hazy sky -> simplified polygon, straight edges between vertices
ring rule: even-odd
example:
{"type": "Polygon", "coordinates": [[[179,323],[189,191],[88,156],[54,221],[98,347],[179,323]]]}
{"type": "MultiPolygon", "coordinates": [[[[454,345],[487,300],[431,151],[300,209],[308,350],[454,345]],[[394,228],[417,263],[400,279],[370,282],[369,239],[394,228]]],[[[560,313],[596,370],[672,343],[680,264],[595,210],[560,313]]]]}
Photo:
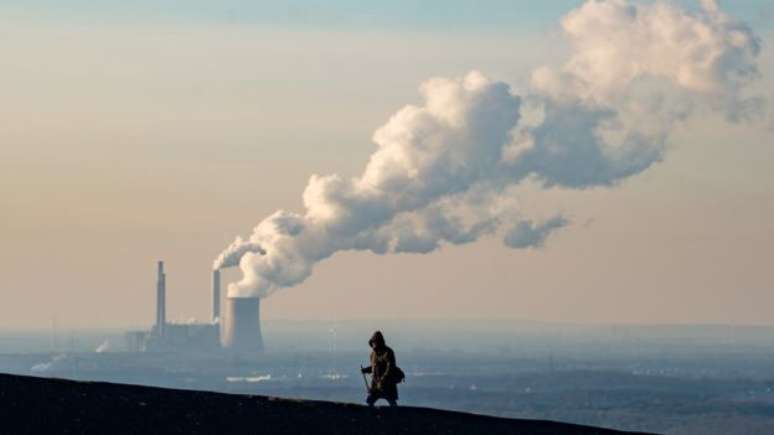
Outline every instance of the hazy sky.
{"type": "MultiPolygon", "coordinates": [[[[301,211],[301,194],[311,174],[359,174],[375,147],[370,137],[400,106],[419,102],[418,85],[431,76],[461,77],[473,68],[522,90],[534,67],[559,61],[567,51],[558,20],[581,1],[502,1],[386,2],[381,7],[348,0],[303,2],[188,1],[183,8],[171,1],[104,2],[32,0],[21,6],[0,2],[0,244],[0,328],[47,327],[54,320],[63,327],[145,325],[152,322],[156,259],[165,259],[168,271],[168,318],[208,318],[211,260],[237,235],[248,235],[255,224],[278,208],[301,211]]],[[[610,189],[525,191],[520,201],[539,211],[563,210],[573,222],[551,236],[542,249],[511,250],[495,237],[425,255],[347,252],[322,262],[311,278],[264,301],[265,318],[514,318],[577,322],[708,322],[774,324],[774,277],[771,251],[774,241],[774,118],[730,125],[718,114],[698,113],[679,125],[670,139],[664,161],[610,189]]],[[[762,39],[761,77],[754,89],[774,101],[774,6],[767,0],[721,2],[728,12],[748,22],[762,39]]],[[[226,272],[227,281],[238,279],[238,270],[226,272]]]]}

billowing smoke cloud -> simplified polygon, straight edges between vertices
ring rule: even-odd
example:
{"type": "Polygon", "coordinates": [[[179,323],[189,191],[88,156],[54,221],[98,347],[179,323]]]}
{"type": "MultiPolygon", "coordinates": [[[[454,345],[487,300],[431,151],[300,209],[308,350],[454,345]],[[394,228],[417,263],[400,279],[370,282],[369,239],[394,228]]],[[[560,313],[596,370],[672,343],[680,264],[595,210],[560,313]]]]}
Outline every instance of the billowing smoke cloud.
{"type": "Polygon", "coordinates": [[[305,212],[277,211],[258,224],[248,241],[236,240],[215,262],[216,269],[239,263],[244,278],[229,286],[229,296],[266,296],[279,289],[299,284],[311,274],[316,263],[342,250],[365,250],[377,253],[429,253],[446,243],[466,244],[505,228],[504,243],[513,248],[541,247],[552,232],[568,224],[568,219],[560,214],[542,222],[525,216],[511,191],[528,180],[539,186],[575,189],[614,185],[663,159],[665,146],[673,126],[698,109],[721,111],[731,120],[746,118],[756,105],[743,94],[744,86],[758,75],[755,60],[761,47],[750,29],[726,16],[713,1],[704,1],[702,10],[692,14],[665,3],[645,4],[616,0],[590,1],[567,15],[562,24],[573,50],[570,59],[558,68],[542,67],[535,71],[529,92],[516,96],[506,83],[489,80],[476,70],[459,79],[434,78],[421,85],[422,105],[403,107],[373,134],[377,147],[360,176],[312,175],[303,195],[305,212]]]}
{"type": "Polygon", "coordinates": [[[230,245],[217,257],[213,263],[213,270],[238,266],[240,260],[245,253],[254,253],[262,255],[266,253],[260,245],[248,241],[244,241],[241,237],[237,236],[234,242],[230,245]]]}
{"type": "Polygon", "coordinates": [[[589,1],[562,19],[562,26],[573,48],[573,54],[558,72],[546,67],[537,69],[533,77],[537,87],[554,96],[566,96],[607,103],[631,96],[631,85],[643,80],[663,80],[682,90],[716,100],[715,104],[724,105],[733,120],[753,102],[741,96],[742,88],[759,75],[755,60],[760,50],[760,41],[750,28],[723,13],[714,0],[701,0],[702,10],[696,14],[690,14],[668,3],[636,4],[626,0],[608,0],[604,1],[589,1]]]}
{"type": "Polygon", "coordinates": [[[515,249],[522,248],[537,247],[541,247],[550,233],[556,229],[564,226],[569,223],[566,218],[562,216],[556,216],[540,224],[536,224],[531,221],[527,220],[518,223],[510,230],[505,234],[504,243],[508,246],[515,249]]]}

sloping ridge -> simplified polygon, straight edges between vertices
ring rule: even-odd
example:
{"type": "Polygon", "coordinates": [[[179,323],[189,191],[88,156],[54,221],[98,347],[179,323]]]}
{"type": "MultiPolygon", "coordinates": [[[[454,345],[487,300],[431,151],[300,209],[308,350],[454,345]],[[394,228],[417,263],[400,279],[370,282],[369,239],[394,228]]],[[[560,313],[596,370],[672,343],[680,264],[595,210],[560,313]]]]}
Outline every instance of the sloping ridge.
{"type": "Polygon", "coordinates": [[[281,399],[261,396],[239,395],[95,382],[82,382],[0,374],[0,432],[12,434],[62,433],[73,434],[273,434],[290,435],[301,434],[330,435],[367,434],[535,434],[604,435],[625,433],[605,429],[546,421],[507,419],[425,408],[409,407],[371,409],[360,405],[318,401],[281,399]]]}

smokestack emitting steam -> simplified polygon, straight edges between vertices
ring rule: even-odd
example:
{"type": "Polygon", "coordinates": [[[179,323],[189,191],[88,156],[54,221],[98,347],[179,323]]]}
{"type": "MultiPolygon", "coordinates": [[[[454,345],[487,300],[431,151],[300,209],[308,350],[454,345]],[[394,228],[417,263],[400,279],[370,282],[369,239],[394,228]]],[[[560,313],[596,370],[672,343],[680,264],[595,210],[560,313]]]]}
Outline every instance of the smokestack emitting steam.
{"type": "Polygon", "coordinates": [[[262,255],[266,253],[260,245],[243,240],[238,235],[234,242],[225,249],[213,263],[213,322],[217,317],[220,321],[221,345],[227,349],[239,352],[258,352],[263,350],[263,343],[260,325],[260,299],[255,295],[245,295],[248,297],[239,297],[229,294],[225,301],[225,309],[221,310],[221,295],[220,270],[226,268],[237,266],[244,254],[262,255]]]}
{"type": "Polygon", "coordinates": [[[157,332],[159,336],[164,336],[164,331],[166,323],[165,296],[166,297],[164,264],[163,261],[158,261],[157,276],[157,304],[156,327],[157,332]]]}
{"type": "Polygon", "coordinates": [[[241,237],[237,236],[234,242],[225,249],[213,262],[213,270],[217,270],[225,268],[235,267],[239,265],[240,260],[245,253],[253,253],[262,255],[266,253],[261,246],[255,243],[248,241],[244,241],[241,237]]]}
{"type": "Polygon", "coordinates": [[[552,232],[567,225],[568,219],[560,214],[536,220],[516,203],[515,191],[518,187],[580,189],[614,185],[662,160],[672,128],[697,110],[722,112],[731,122],[753,116],[761,100],[744,95],[743,90],[757,75],[758,37],[746,26],[723,13],[712,0],[703,0],[701,9],[692,13],[662,2],[646,4],[624,0],[590,0],[564,17],[561,23],[573,51],[561,66],[537,68],[523,94],[515,95],[507,83],[489,80],[476,70],[459,79],[433,78],[420,87],[423,104],[403,107],[372,135],[377,147],[360,176],[312,175],[303,194],[304,212],[277,211],[258,224],[248,240],[238,239],[215,260],[215,269],[239,264],[243,274],[241,281],[228,286],[228,297],[265,297],[276,290],[302,283],[311,273],[316,263],[342,250],[367,250],[378,254],[408,252],[427,254],[445,243],[464,244],[496,232],[512,248],[540,247],[552,232]]]}

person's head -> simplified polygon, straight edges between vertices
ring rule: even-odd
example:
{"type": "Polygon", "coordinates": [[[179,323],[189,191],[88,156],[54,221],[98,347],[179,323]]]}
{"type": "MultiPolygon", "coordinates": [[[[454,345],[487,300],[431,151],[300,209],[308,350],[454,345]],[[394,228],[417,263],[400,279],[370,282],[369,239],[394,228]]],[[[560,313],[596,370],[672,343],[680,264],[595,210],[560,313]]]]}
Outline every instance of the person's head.
{"type": "Polygon", "coordinates": [[[369,341],[369,346],[373,349],[377,349],[384,348],[386,345],[384,337],[381,331],[375,331],[369,341]]]}

